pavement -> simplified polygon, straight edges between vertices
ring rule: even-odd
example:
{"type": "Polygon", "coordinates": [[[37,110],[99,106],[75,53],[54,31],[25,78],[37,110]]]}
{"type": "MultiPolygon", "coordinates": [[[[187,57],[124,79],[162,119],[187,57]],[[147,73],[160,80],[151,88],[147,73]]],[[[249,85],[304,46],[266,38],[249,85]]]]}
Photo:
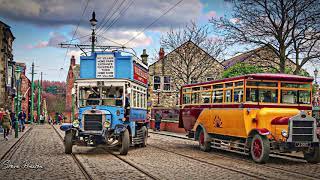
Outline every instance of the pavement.
{"type": "Polygon", "coordinates": [[[9,140],[5,140],[3,136],[3,132],[1,133],[0,134],[0,157],[1,157],[16,143],[27,131],[30,127],[30,125],[26,124],[26,128],[25,128],[24,132],[19,132],[18,134],[18,138],[15,138],[15,134],[14,129],[11,130],[11,134],[9,134],[8,139],[9,140]]]}
{"type": "Polygon", "coordinates": [[[188,138],[186,133],[178,133],[166,131],[156,131],[152,129],[149,129],[148,131],[153,134],[157,134],[169,136],[174,137],[187,139],[191,139],[189,138],[188,138]]]}

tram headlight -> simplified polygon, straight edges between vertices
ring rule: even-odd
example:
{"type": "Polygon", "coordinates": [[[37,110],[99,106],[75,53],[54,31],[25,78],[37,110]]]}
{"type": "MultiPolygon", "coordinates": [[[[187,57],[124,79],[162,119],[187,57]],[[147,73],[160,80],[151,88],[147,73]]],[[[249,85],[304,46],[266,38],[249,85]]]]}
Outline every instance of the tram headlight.
{"type": "Polygon", "coordinates": [[[78,128],[80,124],[81,123],[77,120],[74,120],[72,124],[74,126],[72,127],[78,128]]]}
{"type": "Polygon", "coordinates": [[[283,129],[281,132],[281,135],[284,137],[288,137],[288,133],[287,130],[283,129]]]}

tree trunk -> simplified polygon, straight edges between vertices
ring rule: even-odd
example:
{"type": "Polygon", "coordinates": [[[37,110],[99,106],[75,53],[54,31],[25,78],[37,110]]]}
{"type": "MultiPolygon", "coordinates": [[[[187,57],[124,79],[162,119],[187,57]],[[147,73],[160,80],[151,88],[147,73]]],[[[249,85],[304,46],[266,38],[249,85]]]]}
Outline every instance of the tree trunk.
{"type": "Polygon", "coordinates": [[[280,58],[279,56],[280,64],[279,62],[280,66],[279,70],[280,68],[280,73],[285,73],[285,67],[286,57],[285,53],[286,47],[285,49],[284,45],[280,45],[280,49],[279,47],[280,53],[280,58]]]}

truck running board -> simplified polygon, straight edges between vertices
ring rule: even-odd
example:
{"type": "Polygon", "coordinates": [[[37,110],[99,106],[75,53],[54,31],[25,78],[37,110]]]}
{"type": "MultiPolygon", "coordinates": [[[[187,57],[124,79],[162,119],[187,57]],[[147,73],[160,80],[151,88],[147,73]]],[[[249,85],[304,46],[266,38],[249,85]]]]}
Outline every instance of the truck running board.
{"type": "Polygon", "coordinates": [[[227,140],[223,140],[215,138],[210,138],[211,142],[211,147],[215,149],[219,149],[223,150],[237,153],[245,155],[249,155],[249,148],[245,145],[247,144],[239,142],[227,140]]]}

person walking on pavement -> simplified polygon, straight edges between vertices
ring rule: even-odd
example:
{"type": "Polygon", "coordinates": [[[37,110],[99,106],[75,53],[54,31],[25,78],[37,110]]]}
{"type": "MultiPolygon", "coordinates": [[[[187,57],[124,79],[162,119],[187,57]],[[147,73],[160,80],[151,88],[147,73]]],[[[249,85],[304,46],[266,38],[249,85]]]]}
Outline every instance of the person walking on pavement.
{"type": "Polygon", "coordinates": [[[156,131],[160,131],[160,128],[162,117],[161,115],[158,111],[155,116],[155,127],[156,131]]]}
{"type": "Polygon", "coordinates": [[[3,132],[2,124],[2,120],[5,112],[4,109],[5,108],[0,108],[0,132],[3,132]]]}
{"type": "Polygon", "coordinates": [[[10,110],[9,109],[9,114],[11,121],[12,128],[10,128],[10,134],[12,134],[12,130],[16,129],[15,128],[16,119],[15,114],[15,113],[10,110]]]}
{"type": "Polygon", "coordinates": [[[23,132],[25,128],[26,118],[26,113],[23,111],[21,111],[18,115],[18,120],[20,125],[19,128],[20,132],[23,132]]]}
{"type": "Polygon", "coordinates": [[[2,126],[4,130],[4,139],[8,140],[8,137],[11,125],[11,120],[9,111],[7,109],[6,113],[4,113],[2,120],[2,126]]]}

